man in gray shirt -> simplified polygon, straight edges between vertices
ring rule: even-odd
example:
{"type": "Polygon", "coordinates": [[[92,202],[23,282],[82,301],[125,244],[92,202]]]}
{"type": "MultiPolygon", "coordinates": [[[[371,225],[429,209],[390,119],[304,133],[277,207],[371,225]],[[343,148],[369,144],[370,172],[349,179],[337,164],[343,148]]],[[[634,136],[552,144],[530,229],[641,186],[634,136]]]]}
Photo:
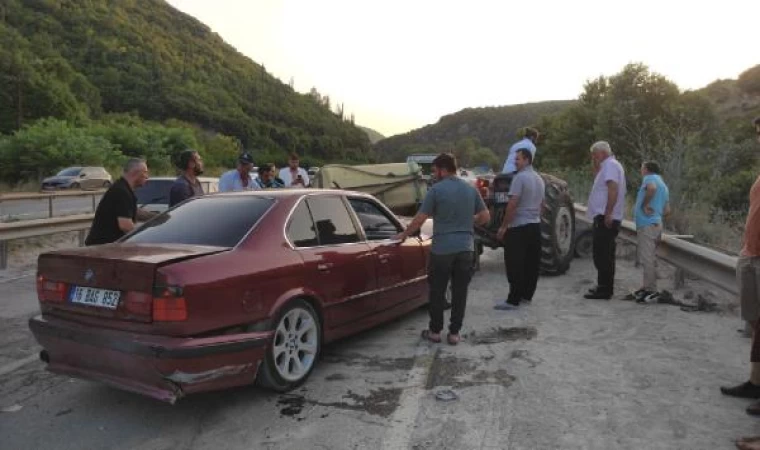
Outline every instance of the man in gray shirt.
{"type": "Polygon", "coordinates": [[[541,234],[540,227],[545,188],[544,182],[540,175],[532,169],[532,153],[526,149],[518,149],[515,161],[518,171],[512,180],[509,193],[509,201],[503,222],[498,232],[498,238],[505,242],[504,259],[510,288],[506,303],[496,305],[495,309],[511,309],[519,305],[520,301],[531,301],[536,290],[539,273],[541,254],[541,234]]]}
{"type": "Polygon", "coordinates": [[[182,172],[173,184],[170,190],[169,201],[169,208],[192,197],[205,195],[201,184],[197,177],[203,173],[203,163],[200,154],[194,150],[189,149],[182,152],[179,156],[178,167],[182,172]]]}
{"type": "Polygon", "coordinates": [[[430,322],[427,330],[423,331],[423,338],[435,342],[441,342],[441,333],[444,323],[444,313],[445,293],[450,280],[452,293],[452,308],[447,342],[455,346],[460,340],[459,332],[461,328],[465,311],[468,287],[472,274],[474,243],[474,223],[485,225],[491,218],[480,195],[472,185],[456,176],[457,171],[456,160],[452,154],[442,153],[433,160],[432,167],[433,173],[438,181],[428,191],[419,211],[407,228],[394,238],[402,242],[417,231],[431,216],[433,220],[433,239],[428,267],[429,299],[430,322]]]}

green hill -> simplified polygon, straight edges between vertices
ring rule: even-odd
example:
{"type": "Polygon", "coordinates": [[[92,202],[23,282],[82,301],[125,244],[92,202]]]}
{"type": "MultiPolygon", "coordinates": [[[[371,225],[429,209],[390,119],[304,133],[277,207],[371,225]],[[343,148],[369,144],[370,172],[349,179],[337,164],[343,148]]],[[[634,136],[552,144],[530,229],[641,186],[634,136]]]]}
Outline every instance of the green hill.
{"type": "Polygon", "coordinates": [[[357,126],[366,133],[371,143],[374,144],[380,141],[381,140],[385,139],[385,136],[373,129],[361,126],[357,126]]]}
{"type": "Polygon", "coordinates": [[[453,149],[459,141],[474,138],[483,146],[496,152],[500,158],[504,156],[516,138],[516,133],[519,128],[538,124],[539,120],[544,116],[562,111],[574,103],[574,101],[549,101],[497,107],[467,108],[456,113],[441,117],[437,123],[414,130],[407,133],[386,138],[374,145],[378,158],[385,161],[401,160],[408,154],[420,151],[436,152],[453,149]]]}
{"type": "Polygon", "coordinates": [[[238,52],[202,23],[159,0],[4,0],[0,5],[0,106],[0,133],[8,134],[43,117],[53,117],[74,122],[98,118],[107,113],[130,113],[157,122],[175,119],[238,138],[244,147],[257,151],[299,152],[311,158],[324,160],[365,161],[370,147],[369,139],[363,131],[332,112],[319,96],[300,94],[268,73],[265,68],[238,52]]]}
{"type": "Polygon", "coordinates": [[[737,80],[730,79],[718,80],[697,91],[705,95],[713,105],[718,116],[725,121],[736,119],[746,120],[749,116],[756,114],[760,114],[760,86],[754,87],[750,82],[752,75],[760,79],[760,64],[756,67],[743,72],[737,80]]]}

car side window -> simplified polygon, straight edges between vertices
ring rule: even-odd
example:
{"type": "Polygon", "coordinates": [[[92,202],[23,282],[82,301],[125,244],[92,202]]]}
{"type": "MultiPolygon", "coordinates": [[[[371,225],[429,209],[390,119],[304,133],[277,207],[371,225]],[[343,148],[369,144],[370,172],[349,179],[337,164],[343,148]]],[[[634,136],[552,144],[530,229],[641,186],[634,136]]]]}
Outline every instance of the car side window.
{"type": "Polygon", "coordinates": [[[319,245],[313,220],[310,212],[305,202],[300,202],[294,211],[287,229],[287,236],[291,243],[296,247],[313,247],[319,245]]]}
{"type": "Polygon", "coordinates": [[[320,245],[333,245],[359,242],[359,235],[346,207],[342,199],[336,196],[311,196],[307,201],[314,220],[320,245]]]}
{"type": "Polygon", "coordinates": [[[349,201],[358,218],[368,240],[383,240],[392,238],[394,235],[401,231],[393,220],[391,220],[383,210],[371,201],[356,199],[350,199],[349,201]]]}

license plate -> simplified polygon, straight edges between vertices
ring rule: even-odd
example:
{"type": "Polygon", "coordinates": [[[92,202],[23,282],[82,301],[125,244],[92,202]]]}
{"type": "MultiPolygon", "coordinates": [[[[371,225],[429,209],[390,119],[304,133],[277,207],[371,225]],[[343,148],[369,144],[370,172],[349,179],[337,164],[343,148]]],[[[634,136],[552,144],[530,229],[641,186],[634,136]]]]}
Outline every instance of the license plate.
{"type": "Polygon", "coordinates": [[[508,203],[509,199],[508,193],[506,192],[496,192],[495,195],[495,202],[498,203],[508,203]]]}
{"type": "Polygon", "coordinates": [[[105,308],[110,309],[116,309],[119,302],[121,292],[109,290],[78,286],[72,286],[69,298],[72,303],[105,308]]]}

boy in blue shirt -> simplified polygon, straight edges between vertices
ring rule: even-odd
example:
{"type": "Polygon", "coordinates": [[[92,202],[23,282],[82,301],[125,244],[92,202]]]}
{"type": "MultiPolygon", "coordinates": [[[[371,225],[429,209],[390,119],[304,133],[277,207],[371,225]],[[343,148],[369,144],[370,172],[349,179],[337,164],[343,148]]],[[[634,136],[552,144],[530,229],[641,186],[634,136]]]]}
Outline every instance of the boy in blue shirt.
{"type": "Polygon", "coordinates": [[[643,286],[634,295],[637,302],[642,303],[656,299],[657,294],[656,257],[656,248],[661,238],[663,227],[663,217],[669,215],[669,191],[660,174],[660,167],[656,162],[649,161],[642,163],[641,172],[643,179],[637,197],[633,213],[637,231],[639,261],[643,267],[643,286]]]}

